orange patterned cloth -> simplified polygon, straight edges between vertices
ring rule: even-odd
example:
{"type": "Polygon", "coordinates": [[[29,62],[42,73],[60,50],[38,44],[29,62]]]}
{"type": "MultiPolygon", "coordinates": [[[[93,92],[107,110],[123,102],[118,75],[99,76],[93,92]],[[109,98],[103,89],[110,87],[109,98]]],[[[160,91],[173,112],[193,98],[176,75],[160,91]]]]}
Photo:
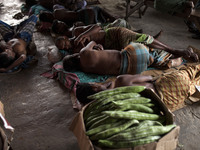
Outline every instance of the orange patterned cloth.
{"type": "Polygon", "coordinates": [[[191,65],[186,67],[180,68],[181,69],[173,72],[174,73],[169,73],[162,76],[158,79],[156,80],[155,85],[157,91],[161,98],[161,99],[171,111],[173,111],[183,107],[185,104],[184,102],[187,98],[195,93],[196,89],[195,85],[200,85],[200,64],[196,65],[191,65]]]}

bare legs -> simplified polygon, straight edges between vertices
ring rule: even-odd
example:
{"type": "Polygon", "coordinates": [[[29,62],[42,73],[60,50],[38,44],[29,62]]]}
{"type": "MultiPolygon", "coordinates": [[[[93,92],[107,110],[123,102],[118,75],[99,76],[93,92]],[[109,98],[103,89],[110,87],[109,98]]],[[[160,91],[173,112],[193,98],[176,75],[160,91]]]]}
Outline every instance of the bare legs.
{"type": "Polygon", "coordinates": [[[153,36],[154,39],[158,39],[161,35],[163,31],[164,30],[160,30],[157,34],[153,36]]]}
{"type": "Polygon", "coordinates": [[[151,81],[153,81],[153,77],[151,76],[140,75],[140,74],[135,75],[125,74],[126,75],[121,75],[116,78],[115,83],[115,87],[128,86],[137,85],[141,85],[145,86],[148,85],[148,86],[152,84],[151,81]]]}
{"type": "Polygon", "coordinates": [[[199,60],[198,56],[197,54],[193,52],[192,48],[186,49],[175,49],[168,46],[162,43],[155,39],[154,40],[152,43],[148,45],[150,48],[154,48],[164,50],[167,52],[171,53],[172,54],[176,57],[182,57],[187,60],[193,61],[194,62],[198,62],[199,60]]]}

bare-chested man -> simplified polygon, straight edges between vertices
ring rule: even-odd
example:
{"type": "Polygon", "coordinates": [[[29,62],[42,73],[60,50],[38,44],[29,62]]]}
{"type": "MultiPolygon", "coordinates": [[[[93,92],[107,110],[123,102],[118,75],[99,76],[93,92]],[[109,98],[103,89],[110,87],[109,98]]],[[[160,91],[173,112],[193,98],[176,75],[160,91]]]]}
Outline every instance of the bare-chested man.
{"type": "Polygon", "coordinates": [[[32,40],[32,35],[37,21],[37,17],[34,15],[32,15],[26,20],[22,22],[18,25],[13,27],[1,21],[0,22],[0,34],[2,35],[3,39],[1,39],[0,46],[0,72],[7,72],[15,67],[19,66],[21,64],[26,60],[27,56],[27,55],[31,55],[35,54],[35,51],[28,50],[28,46],[32,40]]]}
{"type": "MultiPolygon", "coordinates": [[[[198,62],[199,58],[198,58],[197,54],[194,53],[192,49],[176,49],[168,46],[159,41],[152,36],[145,34],[140,34],[126,28],[120,27],[112,27],[105,30],[101,30],[103,29],[101,27],[96,25],[92,27],[86,31],[80,34],[78,37],[70,39],[66,37],[59,37],[57,41],[56,42],[56,46],[60,49],[64,49],[69,50],[70,48],[73,52],[71,53],[76,53],[80,51],[80,49],[84,47],[89,41],[94,41],[99,44],[103,45],[105,49],[122,51],[121,50],[123,49],[132,42],[137,43],[141,43],[145,45],[153,58],[154,59],[150,59],[150,64],[154,62],[155,59],[160,60],[156,63],[162,68],[163,68],[163,64],[170,65],[172,64],[165,64],[169,62],[169,58],[178,57],[182,57],[187,60],[190,60],[194,62],[198,62]]],[[[178,59],[178,63],[182,63],[180,59],[178,59]]]]}
{"type": "MultiPolygon", "coordinates": [[[[66,71],[70,71],[74,69],[79,69],[87,73],[92,73],[106,75],[132,74],[139,74],[147,69],[148,66],[171,68],[179,65],[183,62],[182,61],[181,55],[185,54],[184,52],[180,51],[171,51],[175,53],[169,54],[168,59],[166,59],[163,62],[159,60],[160,58],[150,55],[149,48],[143,44],[137,43],[132,42],[128,45],[121,51],[117,50],[104,50],[102,45],[98,44],[95,43],[97,42],[92,41],[78,53],[76,53],[72,55],[68,55],[64,57],[63,62],[63,67],[66,71]]],[[[195,55],[198,59],[197,55],[193,53],[192,49],[191,49],[187,51],[189,56],[190,55],[191,56],[195,55]]],[[[162,49],[161,52],[159,53],[162,53],[162,49]]]]}
{"type": "Polygon", "coordinates": [[[153,89],[160,97],[161,99],[169,109],[173,111],[174,110],[181,107],[182,106],[184,106],[184,102],[188,97],[192,95],[197,91],[198,91],[196,87],[194,86],[199,86],[200,84],[200,64],[196,64],[198,65],[190,65],[181,67],[180,69],[163,75],[156,78],[151,77],[153,76],[139,75],[141,74],[134,75],[126,74],[117,76],[116,79],[102,83],[81,83],[77,84],[76,89],[76,94],[77,98],[82,104],[86,104],[90,102],[92,100],[87,99],[88,96],[104,90],[112,89],[117,87],[128,86],[144,86],[147,88],[153,89]],[[173,84],[173,89],[172,87],[173,84]]]}
{"type": "Polygon", "coordinates": [[[93,24],[98,22],[102,22],[105,23],[109,20],[111,22],[115,20],[115,17],[114,17],[107,12],[100,8],[101,7],[95,6],[94,7],[90,7],[83,9],[81,9],[77,11],[70,11],[66,9],[56,9],[52,12],[54,13],[48,12],[42,12],[39,14],[39,18],[41,22],[46,22],[53,23],[54,19],[65,22],[68,26],[72,26],[76,21],[82,22],[86,25],[93,24]],[[102,16],[102,17],[99,16],[103,15],[102,16]]]}

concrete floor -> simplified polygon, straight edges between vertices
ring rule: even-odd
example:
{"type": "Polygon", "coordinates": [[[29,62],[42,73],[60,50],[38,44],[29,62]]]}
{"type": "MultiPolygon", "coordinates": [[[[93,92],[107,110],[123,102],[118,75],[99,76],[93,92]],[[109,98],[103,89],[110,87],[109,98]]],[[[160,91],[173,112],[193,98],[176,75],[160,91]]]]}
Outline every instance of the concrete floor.
{"type": "MultiPolygon", "coordinates": [[[[43,78],[40,74],[50,69],[51,65],[48,61],[46,56],[47,50],[47,46],[53,45],[53,41],[50,36],[35,32],[34,37],[38,52],[37,54],[38,60],[38,64],[29,67],[16,74],[10,75],[0,75],[0,100],[3,102],[6,116],[11,125],[15,128],[14,139],[11,145],[14,150],[79,150],[79,149],[75,136],[70,132],[68,128],[76,112],[72,107],[72,104],[70,98],[69,93],[65,87],[55,80],[43,78]]],[[[188,32],[182,18],[173,17],[168,15],[162,14],[153,9],[149,8],[143,18],[139,19],[137,14],[134,14],[129,17],[129,21],[131,25],[138,29],[143,28],[144,33],[155,34],[163,29],[163,34],[160,39],[163,42],[173,47],[184,48],[190,45],[200,49],[199,40],[195,40],[191,38],[191,33],[188,32]]],[[[197,103],[174,112],[176,124],[181,127],[179,139],[180,145],[177,150],[183,149],[186,150],[199,150],[200,148],[199,138],[200,134],[199,128],[200,126],[199,122],[200,116],[200,103],[197,103]]],[[[124,16],[125,12],[124,7],[115,7],[124,4],[124,1],[106,0],[101,0],[103,8],[115,10],[115,15],[124,16]],[[116,5],[112,2],[116,2],[116,5]]],[[[0,19],[5,15],[1,13],[0,19]]]]}

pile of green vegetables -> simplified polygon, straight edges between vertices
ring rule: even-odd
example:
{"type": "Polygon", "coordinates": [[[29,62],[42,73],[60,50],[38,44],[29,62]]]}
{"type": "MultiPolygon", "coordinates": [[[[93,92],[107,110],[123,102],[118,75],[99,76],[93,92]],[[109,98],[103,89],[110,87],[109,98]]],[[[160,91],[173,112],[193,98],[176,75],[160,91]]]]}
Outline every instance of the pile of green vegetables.
{"type": "Polygon", "coordinates": [[[165,117],[158,109],[150,98],[142,97],[139,93],[143,91],[146,88],[142,86],[128,86],[126,87],[121,87],[110,90],[103,91],[90,96],[87,98],[95,100],[95,101],[88,105],[85,110],[83,116],[86,129],[86,134],[94,144],[100,147],[117,148],[127,148],[145,144],[153,142],[161,138],[161,136],[167,133],[175,127],[175,124],[169,125],[164,125],[165,117]]]}

